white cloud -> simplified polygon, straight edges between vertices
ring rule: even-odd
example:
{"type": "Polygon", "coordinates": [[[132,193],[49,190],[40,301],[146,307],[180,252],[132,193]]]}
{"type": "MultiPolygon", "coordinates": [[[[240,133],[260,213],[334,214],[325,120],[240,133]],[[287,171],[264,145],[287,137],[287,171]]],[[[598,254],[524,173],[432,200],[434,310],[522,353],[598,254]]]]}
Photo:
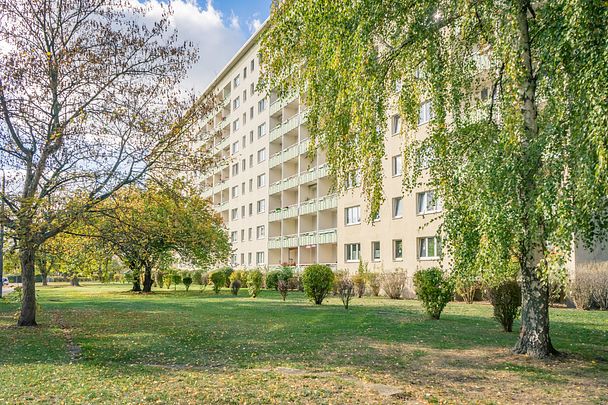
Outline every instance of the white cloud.
{"type": "Polygon", "coordinates": [[[250,33],[252,34],[258,31],[261,26],[262,26],[262,22],[258,17],[257,13],[252,16],[252,18],[247,23],[250,33]]]}
{"type": "MultiPolygon", "coordinates": [[[[193,0],[174,0],[170,3],[173,14],[170,18],[173,28],[177,29],[179,40],[184,41],[191,41],[199,50],[199,60],[191,69],[187,78],[182,85],[189,89],[193,88],[197,94],[202,92],[242,45],[246,39],[246,34],[241,30],[238,17],[233,13],[229,16],[225,16],[213,6],[212,0],[208,0],[206,6],[200,6],[193,0]]],[[[142,4],[146,4],[150,10],[146,17],[152,19],[159,19],[165,6],[160,0],[140,0],[142,4]]]]}

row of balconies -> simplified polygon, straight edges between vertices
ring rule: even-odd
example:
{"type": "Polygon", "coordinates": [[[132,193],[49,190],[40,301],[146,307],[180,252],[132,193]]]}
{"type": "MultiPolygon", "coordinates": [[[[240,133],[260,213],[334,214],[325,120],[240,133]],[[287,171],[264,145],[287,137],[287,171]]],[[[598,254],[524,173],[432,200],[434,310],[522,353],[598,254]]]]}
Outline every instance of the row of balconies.
{"type": "Polygon", "coordinates": [[[280,208],[269,214],[269,222],[277,221],[294,217],[301,215],[305,215],[324,210],[335,208],[337,208],[337,194],[331,194],[317,199],[313,199],[299,204],[295,204],[291,206],[281,209],[280,208]]]}
{"type": "Polygon", "coordinates": [[[274,237],[269,238],[268,243],[268,249],[291,248],[299,246],[303,246],[323,244],[331,244],[337,242],[337,229],[326,229],[328,230],[323,230],[312,232],[303,233],[299,235],[290,235],[274,237]]]}
{"type": "Polygon", "coordinates": [[[329,172],[328,164],[324,164],[316,168],[313,168],[305,172],[300,173],[278,181],[271,184],[269,188],[269,194],[274,194],[297,186],[300,184],[305,184],[327,176],[329,172]]]}
{"type": "Polygon", "coordinates": [[[308,138],[303,140],[299,143],[297,143],[287,148],[272,155],[269,160],[269,168],[272,168],[278,165],[288,161],[302,154],[307,153],[310,143],[310,139],[308,138]]]}
{"type": "Polygon", "coordinates": [[[279,138],[286,133],[296,128],[301,124],[305,122],[305,115],[297,114],[292,117],[280,124],[279,124],[272,129],[269,134],[269,142],[279,138]]]}

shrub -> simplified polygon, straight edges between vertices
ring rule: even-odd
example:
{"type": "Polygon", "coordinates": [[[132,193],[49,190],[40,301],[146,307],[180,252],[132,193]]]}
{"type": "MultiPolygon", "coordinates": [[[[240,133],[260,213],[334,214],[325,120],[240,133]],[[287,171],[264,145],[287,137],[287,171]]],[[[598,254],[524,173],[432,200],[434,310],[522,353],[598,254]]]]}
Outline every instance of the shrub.
{"type": "Polygon", "coordinates": [[[238,293],[241,287],[241,281],[238,279],[236,279],[232,281],[231,286],[231,291],[234,296],[238,295],[238,293]]]}
{"type": "Polygon", "coordinates": [[[367,264],[360,260],[359,263],[357,275],[354,277],[353,281],[355,285],[358,297],[361,298],[365,294],[369,273],[367,264]]]}
{"type": "Polygon", "coordinates": [[[202,271],[195,271],[193,272],[192,273],[192,278],[193,284],[200,285],[202,285],[202,275],[203,275],[202,271]]]}
{"type": "Polygon", "coordinates": [[[278,284],[277,288],[281,296],[283,301],[287,300],[286,299],[287,293],[288,293],[289,285],[288,281],[282,280],[278,280],[278,284]]]}
{"type": "Polygon", "coordinates": [[[381,286],[380,283],[380,279],[376,273],[369,273],[368,276],[368,282],[370,287],[372,291],[372,295],[377,297],[378,296],[379,296],[381,286]]]}
{"type": "Polygon", "coordinates": [[[455,283],[455,290],[458,295],[462,297],[463,301],[469,304],[473,303],[477,292],[481,286],[481,283],[475,278],[458,278],[455,283]]]}
{"type": "Polygon", "coordinates": [[[273,289],[277,290],[280,272],[279,270],[274,270],[269,272],[268,272],[266,276],[266,288],[269,289],[273,289]]]}
{"type": "Polygon", "coordinates": [[[262,286],[263,280],[263,275],[260,270],[256,269],[249,272],[248,277],[248,289],[249,293],[252,298],[256,298],[257,297],[262,286]]]}
{"type": "Polygon", "coordinates": [[[577,307],[582,309],[589,310],[599,309],[604,310],[608,310],[608,262],[604,265],[592,265],[577,272],[571,287],[572,291],[572,296],[577,307]]]}
{"type": "Polygon", "coordinates": [[[161,288],[163,287],[164,281],[164,275],[162,271],[158,270],[157,272],[156,270],[154,277],[154,281],[156,285],[156,287],[161,288]]]}
{"type": "Polygon", "coordinates": [[[437,268],[428,268],[430,269],[420,270],[414,274],[414,284],[416,295],[422,302],[428,314],[434,319],[439,319],[441,313],[447,304],[453,297],[453,285],[450,279],[446,277],[441,269],[437,268]]]}
{"type": "Polygon", "coordinates": [[[302,282],[301,277],[296,275],[292,277],[287,280],[288,288],[290,290],[299,291],[303,291],[303,286],[302,282]]]}
{"type": "Polygon", "coordinates": [[[172,282],[174,286],[174,290],[176,291],[177,285],[181,283],[182,282],[182,278],[180,274],[176,273],[173,273],[171,276],[171,282],[172,282]]]}
{"type": "Polygon", "coordinates": [[[211,282],[213,285],[213,291],[217,294],[219,294],[220,290],[225,284],[226,283],[225,278],[225,274],[223,271],[219,270],[212,273],[211,272],[210,278],[211,282]]]}
{"type": "Polygon", "coordinates": [[[355,284],[350,277],[347,276],[340,279],[338,283],[338,292],[345,308],[345,309],[349,309],[349,303],[354,293],[355,288],[355,284]]]}
{"type": "Polygon", "coordinates": [[[329,266],[317,264],[306,267],[302,276],[302,282],[305,294],[317,305],[321,305],[326,296],[332,289],[334,282],[334,274],[329,266]]]}
{"type": "Polygon", "coordinates": [[[165,273],[163,276],[163,283],[165,288],[169,289],[172,283],[172,274],[170,273],[165,273]]]}
{"type": "Polygon", "coordinates": [[[343,278],[348,277],[348,270],[338,270],[334,272],[334,281],[332,287],[332,291],[334,296],[338,296],[338,286],[340,282],[343,278]]]}
{"type": "Polygon", "coordinates": [[[241,282],[241,287],[246,287],[247,285],[247,277],[248,275],[246,271],[242,270],[232,272],[229,278],[231,286],[233,282],[237,280],[241,282]]]}
{"type": "Polygon", "coordinates": [[[186,274],[182,279],[182,283],[183,283],[186,289],[186,293],[188,291],[193,281],[192,277],[188,274],[186,274]]]}
{"type": "Polygon", "coordinates": [[[513,280],[503,282],[497,286],[489,289],[489,295],[490,301],[494,308],[494,317],[503,327],[504,331],[511,332],[513,323],[519,314],[521,303],[521,289],[516,280],[513,280]]]}
{"type": "Polygon", "coordinates": [[[392,273],[382,273],[379,278],[380,278],[380,284],[385,293],[389,298],[394,299],[401,299],[407,287],[407,276],[405,272],[399,270],[392,273]]]}
{"type": "Polygon", "coordinates": [[[234,270],[230,267],[225,267],[220,269],[224,274],[224,279],[225,287],[230,287],[231,279],[230,281],[230,276],[233,274],[234,270]]]}

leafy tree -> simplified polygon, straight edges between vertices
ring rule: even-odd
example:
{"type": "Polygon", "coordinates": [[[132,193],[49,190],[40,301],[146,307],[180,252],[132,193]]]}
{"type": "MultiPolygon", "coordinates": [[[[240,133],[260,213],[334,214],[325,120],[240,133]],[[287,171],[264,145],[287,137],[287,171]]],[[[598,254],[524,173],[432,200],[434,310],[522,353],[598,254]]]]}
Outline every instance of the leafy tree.
{"type": "Polygon", "coordinates": [[[522,328],[514,352],[541,358],[556,353],[549,336],[548,287],[545,262],[551,246],[570,253],[573,242],[582,242],[588,247],[607,237],[608,141],[608,66],[605,62],[605,51],[608,45],[608,10],[602,2],[574,0],[535,2],[528,0],[489,1],[408,0],[404,1],[288,0],[274,3],[270,20],[262,39],[263,87],[283,97],[297,90],[308,107],[307,118],[311,136],[311,147],[326,150],[330,171],[339,190],[344,190],[348,176],[360,169],[363,192],[370,206],[370,219],[374,217],[384,199],[382,187],[385,131],[389,111],[398,111],[403,120],[405,184],[407,191],[418,185],[436,189],[444,203],[442,238],[457,268],[481,262],[507,263],[513,258],[517,263],[522,292],[522,328]],[[419,124],[428,125],[428,131],[418,131],[419,124]]]}
{"type": "Polygon", "coordinates": [[[202,118],[210,109],[210,100],[187,97],[177,86],[198,54],[191,44],[178,42],[170,27],[170,8],[151,25],[139,24],[135,21],[145,21],[146,9],[138,3],[119,0],[54,1],[0,0],[0,97],[0,163],[7,173],[6,193],[1,196],[7,208],[0,219],[15,236],[22,268],[23,298],[18,326],[36,326],[36,301],[34,277],[35,256],[44,242],[62,232],[101,202],[126,185],[140,181],[149,173],[162,169],[166,175],[182,169],[198,169],[205,158],[191,149],[202,118]]]}

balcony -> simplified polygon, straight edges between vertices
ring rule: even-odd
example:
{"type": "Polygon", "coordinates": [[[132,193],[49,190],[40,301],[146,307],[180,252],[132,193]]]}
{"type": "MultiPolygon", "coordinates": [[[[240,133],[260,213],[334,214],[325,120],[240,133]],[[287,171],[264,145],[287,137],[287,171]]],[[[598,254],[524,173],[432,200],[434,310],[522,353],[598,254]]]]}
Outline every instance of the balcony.
{"type": "Polygon", "coordinates": [[[300,234],[299,241],[299,246],[316,245],[317,243],[317,233],[315,232],[309,232],[301,235],[300,234]]]}
{"type": "Polygon", "coordinates": [[[295,187],[299,184],[299,180],[298,175],[294,175],[290,177],[282,180],[280,180],[270,185],[269,190],[269,194],[273,194],[290,188],[295,187]]]}
{"type": "Polygon", "coordinates": [[[271,142],[276,139],[280,137],[286,133],[292,130],[298,126],[300,122],[300,115],[296,115],[288,120],[274,127],[270,132],[269,137],[269,141],[271,142]]]}
{"type": "Polygon", "coordinates": [[[298,206],[296,205],[292,205],[292,206],[282,209],[278,209],[273,212],[272,211],[269,215],[269,222],[295,217],[298,215],[298,206]]]}
{"type": "Polygon", "coordinates": [[[281,236],[277,237],[269,238],[268,247],[269,249],[286,248],[298,247],[298,235],[288,235],[286,236],[281,236]]]}
{"type": "Polygon", "coordinates": [[[317,235],[318,244],[328,244],[337,243],[337,230],[335,229],[329,229],[327,230],[323,230],[318,232],[317,235]]]}

